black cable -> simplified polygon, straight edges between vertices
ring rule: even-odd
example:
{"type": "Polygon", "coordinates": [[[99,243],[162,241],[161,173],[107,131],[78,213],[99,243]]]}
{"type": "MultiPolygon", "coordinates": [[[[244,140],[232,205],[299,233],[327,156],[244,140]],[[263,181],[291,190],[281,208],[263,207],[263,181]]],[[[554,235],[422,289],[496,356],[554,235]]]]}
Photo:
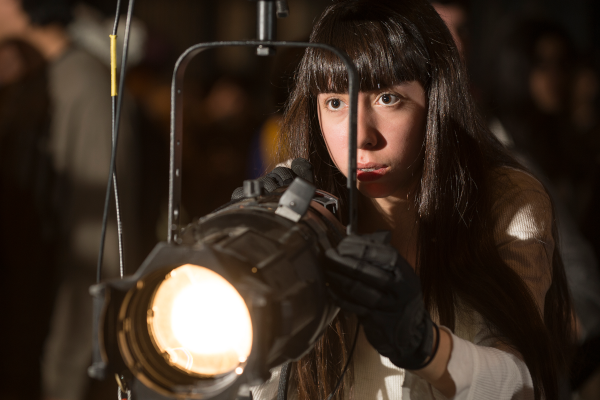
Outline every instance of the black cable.
{"type": "MultiPolygon", "coordinates": [[[[97,274],[97,283],[101,282],[103,257],[110,200],[110,195],[115,174],[116,156],[119,130],[119,126],[123,97],[121,94],[117,99],[113,123],[114,130],[108,183],[105,198],[102,226],[100,248],[98,257],[97,274]]],[[[135,0],[129,0],[126,23],[121,66],[119,84],[117,93],[123,93],[128,49],[132,15],[135,0]]],[[[118,26],[118,16],[115,20],[115,26],[118,26]]],[[[118,6],[120,6],[120,0],[118,0],[118,6]]]]}
{"type": "Polygon", "coordinates": [[[113,28],[112,34],[115,35],[117,34],[118,27],[120,15],[120,6],[121,0],[117,0],[116,12],[114,25],[113,28]]]}
{"type": "Polygon", "coordinates": [[[291,373],[291,362],[286,362],[282,367],[280,371],[280,376],[278,386],[278,391],[277,400],[287,400],[287,396],[289,380],[291,373]]]}
{"type": "Polygon", "coordinates": [[[346,372],[352,359],[353,355],[356,345],[358,337],[360,325],[361,324],[357,322],[353,343],[346,363],[344,367],[341,375],[334,389],[331,393],[327,398],[326,400],[331,400],[339,388],[342,382],[346,372]]]}
{"type": "MultiPolygon", "coordinates": [[[[120,208],[120,204],[118,190],[118,184],[116,166],[113,176],[113,180],[115,201],[116,217],[117,222],[118,244],[120,278],[124,276],[124,261],[123,238],[123,232],[120,208]]],[[[112,145],[115,146],[115,132],[116,128],[115,123],[116,106],[118,94],[114,96],[111,96],[112,106],[112,145]]],[[[117,34],[120,15],[120,4],[121,0],[117,0],[114,26],[113,27],[112,35],[116,36],[117,34]]]]}

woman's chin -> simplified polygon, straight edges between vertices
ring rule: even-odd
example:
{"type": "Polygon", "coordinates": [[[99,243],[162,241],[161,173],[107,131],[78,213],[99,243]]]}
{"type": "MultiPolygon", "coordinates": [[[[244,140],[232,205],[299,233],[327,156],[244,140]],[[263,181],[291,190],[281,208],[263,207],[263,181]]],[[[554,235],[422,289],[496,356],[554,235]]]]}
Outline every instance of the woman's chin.
{"type": "Polygon", "coordinates": [[[393,194],[393,190],[390,186],[383,183],[379,183],[375,182],[370,183],[358,182],[358,189],[361,193],[363,195],[369,198],[384,198],[389,196],[393,194]]]}

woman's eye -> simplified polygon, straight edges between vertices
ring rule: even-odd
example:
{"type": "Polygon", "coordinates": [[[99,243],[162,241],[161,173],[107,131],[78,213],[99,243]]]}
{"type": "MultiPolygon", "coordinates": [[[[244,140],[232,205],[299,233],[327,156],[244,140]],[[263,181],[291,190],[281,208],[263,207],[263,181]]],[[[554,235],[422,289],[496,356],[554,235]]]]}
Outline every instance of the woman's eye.
{"type": "Polygon", "coordinates": [[[335,98],[327,100],[326,104],[328,109],[334,111],[340,110],[345,104],[343,101],[337,98],[335,98]]]}
{"type": "Polygon", "coordinates": [[[400,100],[398,96],[391,94],[387,93],[384,93],[378,98],[377,102],[382,104],[385,105],[391,105],[395,104],[400,100]]]}

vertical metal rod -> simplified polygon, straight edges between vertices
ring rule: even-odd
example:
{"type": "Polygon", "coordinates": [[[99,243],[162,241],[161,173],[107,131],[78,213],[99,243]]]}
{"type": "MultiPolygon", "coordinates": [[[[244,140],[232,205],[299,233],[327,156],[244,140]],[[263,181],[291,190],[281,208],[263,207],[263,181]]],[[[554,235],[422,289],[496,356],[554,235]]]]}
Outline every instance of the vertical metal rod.
{"type": "Polygon", "coordinates": [[[275,34],[275,3],[272,1],[258,0],[257,5],[257,39],[260,41],[273,41],[275,34]]]}
{"type": "Polygon", "coordinates": [[[357,202],[357,123],[358,101],[358,92],[359,88],[355,78],[349,81],[349,95],[350,99],[349,110],[348,147],[348,175],[347,179],[349,220],[346,228],[348,235],[356,234],[357,216],[358,211],[357,202]]]}
{"type": "Polygon", "coordinates": [[[167,240],[169,243],[178,241],[178,237],[181,211],[181,191],[182,169],[183,120],[183,76],[188,63],[191,58],[180,58],[176,64],[175,71],[172,82],[171,93],[171,128],[170,151],[169,200],[168,235],[167,240]]]}

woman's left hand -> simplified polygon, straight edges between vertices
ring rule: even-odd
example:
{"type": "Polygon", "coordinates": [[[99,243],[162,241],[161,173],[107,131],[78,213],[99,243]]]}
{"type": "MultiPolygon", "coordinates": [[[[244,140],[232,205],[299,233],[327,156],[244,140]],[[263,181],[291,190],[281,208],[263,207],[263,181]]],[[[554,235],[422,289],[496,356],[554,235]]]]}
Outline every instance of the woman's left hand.
{"type": "Polygon", "coordinates": [[[424,306],[422,298],[420,282],[412,268],[390,243],[391,236],[390,232],[378,232],[373,234],[348,236],[341,241],[337,248],[328,250],[327,257],[335,263],[325,270],[332,295],[342,309],[356,314],[364,328],[365,335],[373,347],[382,355],[389,358],[397,367],[414,370],[423,367],[432,355],[434,336],[431,319],[424,306]]]}

